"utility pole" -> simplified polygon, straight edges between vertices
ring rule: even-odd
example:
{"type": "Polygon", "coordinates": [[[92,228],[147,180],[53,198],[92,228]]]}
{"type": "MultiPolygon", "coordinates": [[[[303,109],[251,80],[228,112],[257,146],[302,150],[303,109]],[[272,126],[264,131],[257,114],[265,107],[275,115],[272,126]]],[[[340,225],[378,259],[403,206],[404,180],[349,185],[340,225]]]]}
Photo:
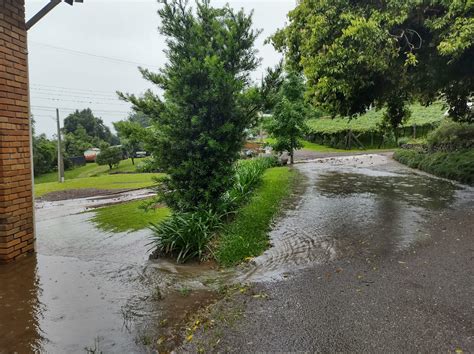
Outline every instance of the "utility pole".
{"type": "Polygon", "coordinates": [[[64,166],[62,150],[61,138],[60,123],[59,110],[57,107],[56,111],[57,121],[57,139],[58,147],[57,145],[58,153],[58,182],[63,184],[64,180],[64,166]]]}

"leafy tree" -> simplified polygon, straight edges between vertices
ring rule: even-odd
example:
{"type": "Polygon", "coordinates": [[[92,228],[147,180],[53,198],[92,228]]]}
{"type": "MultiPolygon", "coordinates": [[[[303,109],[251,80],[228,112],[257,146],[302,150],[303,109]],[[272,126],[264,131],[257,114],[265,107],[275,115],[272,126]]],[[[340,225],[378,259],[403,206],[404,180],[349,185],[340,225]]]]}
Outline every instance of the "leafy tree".
{"type": "Polygon", "coordinates": [[[128,120],[129,121],[133,123],[138,123],[141,127],[146,128],[152,125],[152,123],[151,118],[142,112],[141,112],[137,111],[139,112],[134,112],[129,115],[128,120]]]}
{"type": "Polygon", "coordinates": [[[254,42],[259,32],[252,29],[252,15],[246,15],[243,10],[236,12],[227,5],[221,8],[212,8],[207,0],[197,0],[195,9],[191,8],[186,0],[160,0],[161,33],[166,37],[168,63],[157,74],[141,68],[143,77],[164,91],[163,99],[149,91],[141,97],[120,94],[122,98],[132,102],[136,111],[142,112],[154,120],[152,152],[159,167],[166,171],[168,177],[163,180],[161,197],[173,210],[186,211],[201,208],[214,208],[225,191],[231,186],[234,173],[233,165],[243,144],[246,129],[256,120],[259,107],[254,104],[260,95],[257,89],[249,89],[249,74],[259,64],[254,47],[254,42]]]}
{"type": "Polygon", "coordinates": [[[342,1],[322,0],[318,1],[302,0],[289,15],[289,25],[275,34],[271,39],[277,49],[285,53],[288,65],[294,69],[303,71],[307,79],[307,96],[315,104],[334,115],[353,115],[363,113],[372,106],[387,107],[386,119],[392,127],[398,126],[408,115],[407,103],[415,99],[427,104],[443,96],[449,106],[449,113],[455,120],[473,122],[473,111],[466,105],[474,90],[474,2],[465,0],[453,1],[440,0],[420,1],[378,0],[342,1]]]}
{"type": "Polygon", "coordinates": [[[300,140],[304,135],[307,129],[305,121],[308,113],[308,110],[304,100],[304,91],[305,87],[302,77],[295,73],[290,73],[283,82],[277,97],[277,102],[273,110],[273,119],[268,128],[269,132],[276,140],[274,147],[276,151],[288,151],[290,156],[290,161],[293,165],[294,157],[294,150],[298,149],[302,147],[300,140]]]}
{"type": "Polygon", "coordinates": [[[109,128],[104,124],[102,118],[95,117],[91,109],[88,108],[81,111],[77,110],[65,118],[63,131],[67,134],[69,133],[80,136],[80,140],[89,142],[90,143],[97,143],[99,141],[104,141],[112,144],[117,143],[109,128]]]}
{"type": "Polygon", "coordinates": [[[41,135],[33,137],[33,153],[34,175],[37,176],[49,172],[53,171],[57,166],[57,142],[48,139],[45,134],[41,134],[41,135]]]}
{"type": "Polygon", "coordinates": [[[77,136],[71,133],[66,133],[68,134],[63,135],[63,140],[65,155],[69,157],[73,157],[82,156],[85,151],[90,148],[95,146],[87,141],[89,139],[81,139],[81,135],[77,136]]]}
{"type": "Polygon", "coordinates": [[[133,165],[136,152],[141,150],[143,146],[147,136],[147,129],[143,128],[139,123],[134,122],[130,121],[123,121],[115,122],[114,126],[118,134],[122,144],[130,155],[133,165]]]}
{"type": "Polygon", "coordinates": [[[110,170],[114,167],[118,167],[119,164],[122,159],[122,153],[121,149],[115,146],[110,146],[112,147],[107,147],[101,150],[96,159],[97,164],[102,165],[108,165],[110,170]]]}

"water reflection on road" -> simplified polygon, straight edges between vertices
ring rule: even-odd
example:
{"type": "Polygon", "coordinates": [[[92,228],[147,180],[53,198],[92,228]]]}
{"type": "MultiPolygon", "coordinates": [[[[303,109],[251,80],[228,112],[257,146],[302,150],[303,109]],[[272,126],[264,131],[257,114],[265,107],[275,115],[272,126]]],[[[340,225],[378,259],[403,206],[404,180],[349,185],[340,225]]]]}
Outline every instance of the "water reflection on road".
{"type": "MultiPolygon", "coordinates": [[[[148,230],[131,233],[106,233],[98,230],[90,221],[91,213],[84,213],[89,207],[149,196],[148,190],[98,198],[90,198],[53,202],[38,202],[37,207],[37,255],[15,264],[0,267],[0,352],[39,352],[66,353],[93,350],[124,353],[145,352],[159,340],[168,350],[177,342],[176,329],[188,313],[216,298],[215,290],[221,282],[235,280],[234,273],[222,273],[210,264],[179,266],[167,260],[151,261],[147,257],[148,230]]],[[[287,204],[288,209],[276,223],[271,234],[272,247],[242,271],[239,281],[280,279],[286,272],[340,257],[362,257],[369,260],[376,257],[387,257],[430,238],[426,228],[432,218],[442,218],[446,208],[473,208],[474,193],[472,188],[416,173],[383,155],[365,155],[353,157],[330,158],[301,164],[296,167],[304,177],[303,191],[287,204]]]]}
{"type": "Polygon", "coordinates": [[[316,262],[322,262],[341,257],[361,257],[368,260],[378,257],[388,257],[399,251],[406,249],[429,238],[429,233],[426,229],[432,219],[442,217],[446,208],[474,208],[474,193],[472,188],[413,171],[383,155],[363,155],[359,156],[321,159],[295,166],[306,178],[306,186],[301,198],[297,202],[283,217],[278,220],[270,235],[273,247],[265,252],[262,256],[256,258],[243,277],[246,280],[264,280],[279,279],[288,272],[304,267],[316,262]]]}
{"type": "Polygon", "coordinates": [[[145,197],[150,194],[147,190],[122,194],[111,198],[90,198],[53,202],[38,201],[37,206],[37,256],[26,259],[19,263],[0,267],[0,353],[21,352],[56,352],[67,353],[98,349],[105,352],[145,352],[149,346],[156,346],[156,338],[165,338],[162,347],[172,347],[176,340],[173,326],[180,325],[186,314],[197,307],[213,300],[217,296],[206,283],[218,273],[210,264],[181,266],[165,260],[149,261],[147,256],[149,231],[129,233],[107,233],[100,231],[89,221],[91,214],[83,211],[101,204],[145,197]],[[192,290],[185,297],[179,290],[184,288],[192,290]]]}

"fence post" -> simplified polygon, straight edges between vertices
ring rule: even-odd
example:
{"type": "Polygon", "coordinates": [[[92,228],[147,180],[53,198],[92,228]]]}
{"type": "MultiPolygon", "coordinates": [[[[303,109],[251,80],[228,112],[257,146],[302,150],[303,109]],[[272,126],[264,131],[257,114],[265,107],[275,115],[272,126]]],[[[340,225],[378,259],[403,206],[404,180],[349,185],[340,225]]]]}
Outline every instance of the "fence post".
{"type": "Polygon", "coordinates": [[[416,124],[413,124],[413,138],[416,139],[416,124]]]}

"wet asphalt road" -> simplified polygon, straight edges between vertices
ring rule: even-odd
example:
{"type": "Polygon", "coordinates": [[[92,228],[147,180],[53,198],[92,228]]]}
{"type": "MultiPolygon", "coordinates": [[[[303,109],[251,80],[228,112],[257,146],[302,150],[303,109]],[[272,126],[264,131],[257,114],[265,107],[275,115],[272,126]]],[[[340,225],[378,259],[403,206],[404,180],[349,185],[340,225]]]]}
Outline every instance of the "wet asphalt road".
{"type": "MultiPolygon", "coordinates": [[[[392,250],[384,248],[375,253],[359,252],[321,259],[276,281],[259,281],[254,286],[253,293],[266,294],[268,299],[239,294],[219,305],[212,315],[217,325],[211,330],[198,332],[192,342],[182,347],[180,351],[194,351],[201,348],[211,352],[401,352],[474,352],[474,202],[471,189],[460,192],[459,196],[467,197],[459,204],[450,199],[448,205],[433,209],[414,206],[412,211],[420,215],[420,221],[410,227],[419,227],[427,237],[419,240],[401,249],[392,250]],[[223,314],[233,308],[243,312],[238,321],[228,321],[223,314]]],[[[359,215],[361,221],[372,218],[371,214],[359,215]]],[[[382,225],[375,225],[382,235],[387,232],[382,225]]],[[[347,231],[347,237],[358,234],[357,229],[347,231]]],[[[362,197],[369,198],[378,192],[371,191],[362,197]]],[[[291,219],[291,215],[283,217],[283,221],[291,219]]],[[[398,167],[392,162],[387,163],[392,167],[398,167]]],[[[396,227],[396,220],[389,228],[396,227]]],[[[392,200],[398,196],[388,195],[392,200]]],[[[427,182],[437,183],[434,179],[427,182]]],[[[424,192],[433,195],[432,191],[424,192]]]]}

